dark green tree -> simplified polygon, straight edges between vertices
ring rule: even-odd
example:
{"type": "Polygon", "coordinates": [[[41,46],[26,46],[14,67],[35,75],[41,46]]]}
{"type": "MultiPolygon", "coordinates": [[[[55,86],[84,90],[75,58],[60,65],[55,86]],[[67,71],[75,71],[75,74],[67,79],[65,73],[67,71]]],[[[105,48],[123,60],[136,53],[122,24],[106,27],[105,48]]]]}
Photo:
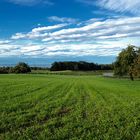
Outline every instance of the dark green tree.
{"type": "Polygon", "coordinates": [[[135,60],[136,62],[137,56],[137,50],[135,46],[131,45],[130,44],[127,48],[122,50],[117,58],[116,62],[114,64],[114,74],[117,75],[121,76],[125,75],[129,75],[131,80],[133,80],[134,74],[135,60]]]}
{"type": "Polygon", "coordinates": [[[67,70],[82,71],[87,71],[102,70],[112,70],[113,68],[112,69],[112,64],[102,64],[98,65],[100,64],[90,63],[82,61],[77,62],[73,61],[65,61],[63,62],[54,62],[51,67],[50,70],[53,71],[58,71],[67,70]]]}
{"type": "Polygon", "coordinates": [[[136,58],[134,62],[133,73],[134,75],[140,78],[140,47],[137,52],[137,60],[136,58]]]}

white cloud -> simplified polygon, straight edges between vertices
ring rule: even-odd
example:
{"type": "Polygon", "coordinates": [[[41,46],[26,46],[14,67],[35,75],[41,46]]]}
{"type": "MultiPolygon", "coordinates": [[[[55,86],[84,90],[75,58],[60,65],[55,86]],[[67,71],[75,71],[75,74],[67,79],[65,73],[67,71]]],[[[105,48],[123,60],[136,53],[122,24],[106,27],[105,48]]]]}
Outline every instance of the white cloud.
{"type": "Polygon", "coordinates": [[[5,55],[19,55],[42,56],[57,56],[61,55],[68,56],[89,56],[87,55],[94,56],[92,55],[104,56],[117,55],[121,49],[127,47],[128,44],[140,45],[140,17],[116,17],[118,18],[100,19],[90,19],[86,21],[82,21],[82,24],[77,25],[76,22],[75,27],[71,26],[66,26],[70,24],[59,24],[51,26],[42,27],[38,27],[33,29],[29,32],[25,33],[17,33],[10,38],[13,40],[0,40],[0,56],[5,55]]]}
{"type": "MultiPolygon", "coordinates": [[[[82,42],[77,44],[73,43],[63,44],[28,44],[28,42],[25,46],[25,44],[6,44],[0,45],[0,56],[20,55],[35,56],[78,56],[89,56],[87,55],[94,56],[113,56],[117,55],[120,51],[122,49],[126,47],[129,43],[129,41],[124,40],[122,41],[101,41],[97,43],[99,44],[90,43],[86,43],[82,42]]],[[[131,39],[131,43],[132,43],[136,42],[134,40],[132,41],[131,39]]]]}
{"type": "Polygon", "coordinates": [[[65,22],[70,23],[75,23],[79,20],[77,19],[64,17],[52,16],[47,18],[49,19],[48,20],[52,22],[62,22],[62,23],[64,22],[67,23],[65,22]]]}
{"type": "Polygon", "coordinates": [[[135,33],[140,30],[140,17],[130,18],[126,17],[124,18],[123,16],[123,18],[103,20],[104,21],[94,21],[90,20],[90,22],[88,21],[85,26],[73,28],[59,30],[51,33],[45,38],[44,37],[43,41],[62,40],[73,39],[74,41],[78,41],[76,40],[79,39],[82,41],[85,40],[90,40],[101,39],[110,38],[114,39],[127,37],[131,36],[136,37],[134,36],[138,36],[138,33],[135,33]]]}
{"type": "Polygon", "coordinates": [[[11,40],[0,40],[0,45],[7,44],[11,42],[11,40]]]}
{"type": "Polygon", "coordinates": [[[30,39],[39,38],[47,36],[49,31],[52,30],[58,29],[68,25],[69,24],[64,23],[66,24],[59,24],[51,26],[42,27],[38,27],[31,30],[33,31],[30,32],[25,34],[23,33],[17,33],[14,35],[12,35],[11,39],[22,39],[26,38],[30,39]],[[44,33],[45,32],[47,33],[44,33]]]}
{"type": "Polygon", "coordinates": [[[11,39],[20,39],[26,37],[26,35],[22,33],[17,33],[14,35],[12,35],[11,39]]]}
{"type": "Polygon", "coordinates": [[[140,0],[76,0],[76,1],[86,4],[95,6],[95,5],[105,9],[110,10],[117,12],[127,12],[135,14],[140,14],[140,9],[139,11],[140,7],[140,0]]]}
{"type": "Polygon", "coordinates": [[[107,9],[112,10],[119,12],[128,12],[138,14],[140,14],[140,9],[139,11],[140,7],[140,0],[98,0],[98,2],[99,6],[100,6],[107,9]]]}
{"type": "Polygon", "coordinates": [[[32,32],[40,32],[45,31],[52,30],[56,29],[61,28],[68,25],[69,24],[63,23],[65,24],[59,24],[51,26],[43,27],[39,27],[32,29],[32,32]]]}

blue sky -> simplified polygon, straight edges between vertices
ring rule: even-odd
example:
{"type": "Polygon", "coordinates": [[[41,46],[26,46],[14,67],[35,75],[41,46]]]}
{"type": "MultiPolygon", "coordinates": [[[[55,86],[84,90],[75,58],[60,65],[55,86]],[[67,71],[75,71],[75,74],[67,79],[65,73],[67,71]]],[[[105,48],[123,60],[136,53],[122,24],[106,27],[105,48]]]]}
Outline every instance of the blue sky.
{"type": "Polygon", "coordinates": [[[5,65],[9,57],[10,63],[15,62],[15,60],[19,61],[24,59],[29,60],[32,60],[28,63],[32,63],[37,59],[41,61],[40,57],[41,58],[48,60],[51,62],[59,60],[63,61],[67,60],[79,60],[94,61],[100,63],[110,63],[114,61],[119,52],[129,44],[140,46],[140,1],[138,0],[23,0],[1,0],[0,4],[0,63],[4,61],[5,65]]]}

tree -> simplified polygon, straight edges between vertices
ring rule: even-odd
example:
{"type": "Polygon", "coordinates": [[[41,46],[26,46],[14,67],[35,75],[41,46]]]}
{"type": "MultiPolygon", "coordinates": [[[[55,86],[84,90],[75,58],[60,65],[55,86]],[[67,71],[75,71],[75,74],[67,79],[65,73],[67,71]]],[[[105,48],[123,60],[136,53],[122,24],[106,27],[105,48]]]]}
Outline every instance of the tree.
{"type": "Polygon", "coordinates": [[[138,63],[136,61],[138,57],[137,52],[138,54],[137,48],[135,46],[131,45],[130,44],[127,48],[122,50],[117,58],[116,62],[114,64],[114,71],[115,75],[123,76],[124,75],[129,75],[131,80],[133,80],[134,74],[135,65],[137,65],[134,63],[138,63]]]}
{"type": "Polygon", "coordinates": [[[134,75],[140,78],[140,47],[137,52],[137,60],[136,58],[134,62],[133,73],[134,75]]]}
{"type": "Polygon", "coordinates": [[[19,63],[14,67],[13,71],[16,73],[27,73],[31,72],[31,69],[28,64],[24,63],[25,62],[21,62],[19,63]]]}
{"type": "Polygon", "coordinates": [[[0,74],[8,74],[9,72],[10,67],[0,67],[0,74]]]}

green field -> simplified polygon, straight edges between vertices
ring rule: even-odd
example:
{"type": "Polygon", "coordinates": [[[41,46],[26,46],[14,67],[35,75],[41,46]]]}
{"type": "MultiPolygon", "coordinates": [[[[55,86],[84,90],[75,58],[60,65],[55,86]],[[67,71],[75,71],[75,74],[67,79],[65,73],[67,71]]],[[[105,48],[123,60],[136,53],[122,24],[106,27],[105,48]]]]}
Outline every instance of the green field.
{"type": "Polygon", "coordinates": [[[80,140],[78,139],[88,140],[92,139],[97,140],[140,140],[140,80],[132,81],[125,79],[106,78],[99,76],[90,76],[50,75],[46,75],[33,74],[29,75],[0,75],[0,140],[14,140],[21,139],[29,140],[27,139],[40,140],[53,140],[59,139],[61,140],[66,139],[80,140]]]}

